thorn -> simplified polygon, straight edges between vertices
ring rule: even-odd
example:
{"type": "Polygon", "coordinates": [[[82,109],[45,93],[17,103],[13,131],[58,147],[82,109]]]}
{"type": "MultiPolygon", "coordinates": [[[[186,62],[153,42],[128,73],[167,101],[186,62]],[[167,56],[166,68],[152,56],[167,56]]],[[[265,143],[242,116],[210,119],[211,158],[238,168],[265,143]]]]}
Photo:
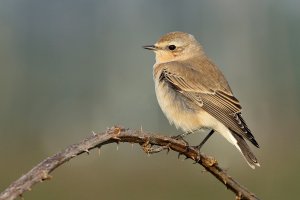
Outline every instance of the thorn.
{"type": "Polygon", "coordinates": [[[43,173],[41,178],[41,182],[45,180],[48,180],[52,178],[52,176],[51,176],[45,171],[41,172],[43,173]]]}
{"type": "Polygon", "coordinates": [[[93,130],[92,132],[93,136],[96,136],[97,135],[93,130]]]}
{"type": "Polygon", "coordinates": [[[111,138],[117,141],[117,142],[121,140],[120,138],[116,136],[112,136],[111,138]]]}
{"type": "Polygon", "coordinates": [[[143,130],[142,125],[141,126],[140,131],[142,134],[143,130]]]}
{"type": "Polygon", "coordinates": [[[101,152],[101,148],[99,146],[98,151],[98,155],[100,158],[101,152]]]}
{"type": "Polygon", "coordinates": [[[29,191],[33,190],[29,187],[26,189],[29,191]]]}
{"type": "Polygon", "coordinates": [[[119,143],[117,143],[117,147],[116,149],[118,152],[119,148],[119,143]]]}
{"type": "Polygon", "coordinates": [[[184,155],[185,157],[182,159],[179,158],[181,157],[178,155],[178,159],[180,159],[182,161],[184,161],[190,158],[187,157],[187,156],[182,153],[180,153],[180,155],[184,155]]]}
{"type": "Polygon", "coordinates": [[[183,153],[178,153],[178,159],[180,159],[180,157],[182,154],[183,153]]]}
{"type": "Polygon", "coordinates": [[[197,155],[196,157],[192,157],[192,158],[195,162],[192,163],[195,164],[196,164],[200,162],[201,158],[201,157],[197,155]]]}
{"type": "Polygon", "coordinates": [[[201,157],[197,155],[196,159],[195,157],[192,157],[192,158],[195,162],[192,164],[196,164],[200,162],[201,161],[201,157]]]}
{"type": "Polygon", "coordinates": [[[89,156],[89,152],[90,153],[88,149],[84,149],[83,151],[87,153],[89,156]]]}
{"type": "Polygon", "coordinates": [[[131,146],[133,150],[134,144],[135,143],[131,143],[131,146]]]}
{"type": "Polygon", "coordinates": [[[239,193],[236,195],[236,200],[241,200],[242,199],[242,195],[241,192],[237,192],[239,193]]]}
{"type": "Polygon", "coordinates": [[[169,146],[166,150],[166,154],[168,154],[170,152],[170,148],[169,146]]]}
{"type": "Polygon", "coordinates": [[[167,146],[167,150],[166,148],[167,151],[167,155],[170,151],[171,149],[170,145],[171,147],[171,143],[170,143],[165,146],[167,146]]]}

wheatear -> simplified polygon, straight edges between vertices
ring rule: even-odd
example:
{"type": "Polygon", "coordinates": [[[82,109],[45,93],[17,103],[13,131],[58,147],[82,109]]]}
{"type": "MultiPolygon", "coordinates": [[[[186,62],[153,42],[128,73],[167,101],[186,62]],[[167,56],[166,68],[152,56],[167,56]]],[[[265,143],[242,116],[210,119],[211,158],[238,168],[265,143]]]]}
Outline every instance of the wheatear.
{"type": "Polygon", "coordinates": [[[256,166],[260,166],[257,159],[250,149],[245,140],[249,140],[254,146],[259,147],[259,146],[241,115],[241,106],[238,100],[234,96],[223,74],[211,60],[206,55],[202,47],[192,35],[182,32],[171,32],[161,37],[154,45],[144,46],[144,48],[155,52],[156,56],[156,62],[153,67],[153,72],[156,94],[159,105],[171,124],[175,124],[176,128],[180,128],[186,133],[190,133],[205,127],[212,130],[201,143],[197,147],[200,149],[207,139],[216,131],[222,135],[240,151],[252,169],[256,166]]]}

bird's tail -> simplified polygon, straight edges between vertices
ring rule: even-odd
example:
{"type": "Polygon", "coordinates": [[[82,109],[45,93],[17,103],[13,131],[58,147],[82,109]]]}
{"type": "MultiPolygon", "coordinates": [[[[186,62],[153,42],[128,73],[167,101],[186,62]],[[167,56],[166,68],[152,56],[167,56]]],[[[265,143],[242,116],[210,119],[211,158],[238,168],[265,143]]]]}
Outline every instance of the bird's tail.
{"type": "Polygon", "coordinates": [[[255,169],[255,166],[260,166],[260,165],[257,159],[246,142],[243,138],[243,137],[239,135],[236,133],[232,132],[232,134],[237,141],[237,147],[240,151],[249,165],[252,169],[255,169]]]}

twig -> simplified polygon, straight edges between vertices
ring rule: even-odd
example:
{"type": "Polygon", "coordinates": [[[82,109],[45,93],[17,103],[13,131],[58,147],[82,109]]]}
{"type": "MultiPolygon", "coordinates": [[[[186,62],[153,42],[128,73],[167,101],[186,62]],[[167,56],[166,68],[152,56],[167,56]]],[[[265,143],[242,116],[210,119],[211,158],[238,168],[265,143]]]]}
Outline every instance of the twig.
{"type": "Polygon", "coordinates": [[[14,182],[0,194],[0,200],[12,200],[21,196],[26,191],[31,190],[31,187],[37,183],[42,182],[51,178],[50,173],[55,169],[64,163],[80,154],[88,152],[92,149],[99,148],[103,145],[116,142],[116,143],[123,142],[136,143],[140,144],[145,152],[153,153],[157,152],[151,147],[155,145],[159,146],[159,150],[166,149],[175,151],[182,155],[184,155],[200,164],[209,172],[228,188],[236,194],[236,199],[247,199],[254,200],[259,199],[252,193],[248,189],[241,185],[231,177],[222,169],[218,165],[216,160],[211,157],[199,153],[196,149],[189,147],[187,143],[181,140],[177,140],[169,137],[157,135],[152,133],[147,133],[140,130],[125,129],[120,127],[113,127],[104,132],[106,133],[95,134],[85,139],[77,144],[74,144],[68,147],[64,150],[52,156],[47,158],[33,168],[27,173],[14,182]]]}

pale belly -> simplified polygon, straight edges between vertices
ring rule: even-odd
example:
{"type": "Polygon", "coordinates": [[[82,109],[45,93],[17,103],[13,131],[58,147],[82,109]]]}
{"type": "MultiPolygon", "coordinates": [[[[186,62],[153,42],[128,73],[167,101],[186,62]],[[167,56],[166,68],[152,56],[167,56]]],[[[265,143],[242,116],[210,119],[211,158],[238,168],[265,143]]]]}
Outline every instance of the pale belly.
{"type": "Polygon", "coordinates": [[[164,81],[158,84],[158,80],[155,80],[155,89],[158,102],[163,112],[166,116],[171,124],[173,124],[178,128],[182,129],[185,132],[192,132],[199,129],[204,128],[213,129],[218,132],[226,138],[232,144],[236,145],[236,139],[232,135],[228,128],[226,127],[216,119],[205,111],[198,105],[192,102],[181,94],[176,91],[168,86],[164,81]]]}
{"type": "Polygon", "coordinates": [[[185,97],[181,94],[175,91],[163,82],[158,85],[158,81],[155,81],[155,89],[158,102],[163,112],[166,116],[171,124],[175,124],[176,128],[180,128],[186,132],[191,132],[198,129],[202,128],[202,124],[198,116],[202,109],[191,102],[185,97]]]}

